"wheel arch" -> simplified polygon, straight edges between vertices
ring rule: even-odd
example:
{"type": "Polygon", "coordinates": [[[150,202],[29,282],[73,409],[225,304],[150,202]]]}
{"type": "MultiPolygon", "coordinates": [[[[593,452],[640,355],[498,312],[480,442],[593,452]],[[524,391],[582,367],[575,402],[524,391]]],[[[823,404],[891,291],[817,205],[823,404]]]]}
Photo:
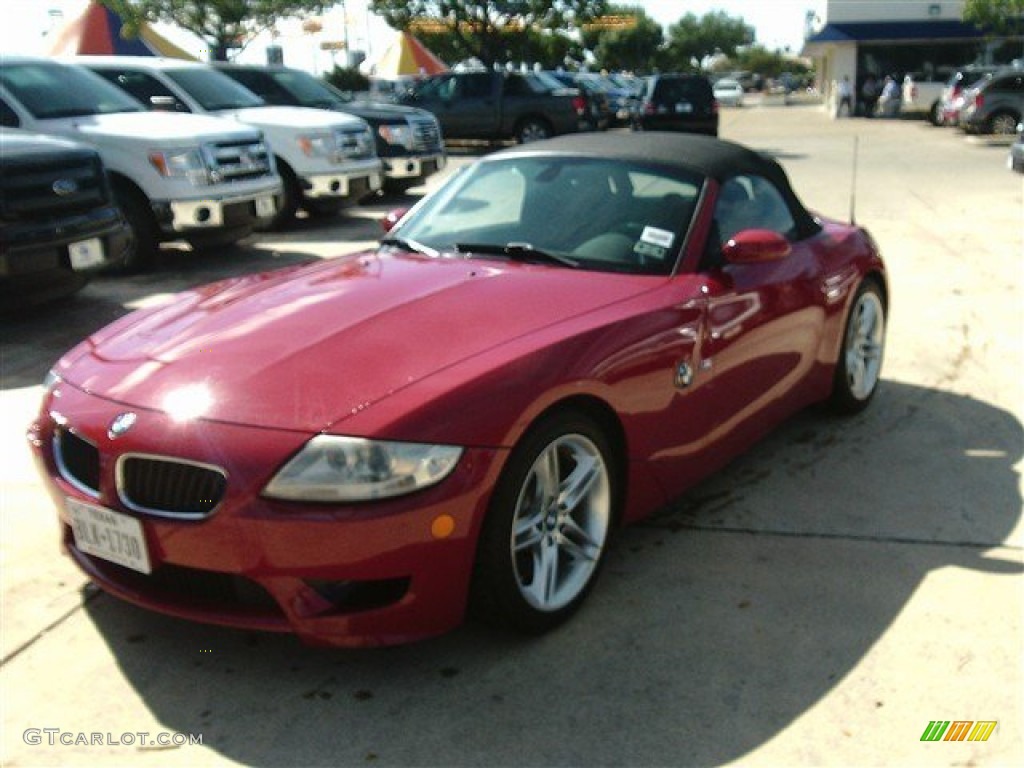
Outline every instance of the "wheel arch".
{"type": "Polygon", "coordinates": [[[606,400],[591,394],[578,394],[562,398],[548,405],[532,418],[516,439],[516,445],[534,428],[556,414],[576,412],[592,420],[608,439],[614,465],[611,470],[616,473],[617,485],[617,496],[615,500],[613,525],[622,524],[628,495],[628,483],[629,479],[628,462],[629,451],[626,430],[618,414],[606,400]]]}

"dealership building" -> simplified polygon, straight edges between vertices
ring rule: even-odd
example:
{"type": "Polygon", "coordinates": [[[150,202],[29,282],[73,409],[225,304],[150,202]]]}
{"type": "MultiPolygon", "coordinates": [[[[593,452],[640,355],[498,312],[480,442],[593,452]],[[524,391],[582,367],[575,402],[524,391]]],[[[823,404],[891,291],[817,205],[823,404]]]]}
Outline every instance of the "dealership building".
{"type": "Polygon", "coordinates": [[[1009,64],[1024,57],[1024,37],[993,37],[978,27],[963,20],[964,0],[827,0],[822,14],[809,14],[807,34],[802,55],[813,60],[826,104],[833,104],[835,84],[847,76],[856,84],[857,94],[868,75],[880,79],[890,74],[898,79],[909,73],[926,80],[945,80],[953,70],[967,64],[1009,64]]]}

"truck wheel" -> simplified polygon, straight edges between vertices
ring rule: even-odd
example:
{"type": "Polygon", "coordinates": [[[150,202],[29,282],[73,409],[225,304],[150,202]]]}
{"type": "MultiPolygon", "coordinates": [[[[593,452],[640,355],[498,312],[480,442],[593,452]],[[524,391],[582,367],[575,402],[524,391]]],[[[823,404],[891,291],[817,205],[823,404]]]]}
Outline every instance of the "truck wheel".
{"type": "Polygon", "coordinates": [[[547,139],[552,135],[552,130],[548,124],[543,120],[539,118],[524,118],[517,127],[515,134],[516,141],[522,144],[547,139]]]}
{"type": "Polygon", "coordinates": [[[941,106],[939,102],[935,102],[929,111],[928,119],[932,125],[937,126],[941,125],[941,106]]]}
{"type": "Polygon", "coordinates": [[[279,202],[279,208],[277,212],[269,222],[257,225],[258,230],[279,230],[289,227],[293,223],[301,201],[302,193],[296,176],[290,167],[280,158],[276,158],[277,170],[282,179],[283,187],[283,194],[279,202]]]}
{"type": "Polygon", "coordinates": [[[123,261],[111,269],[116,271],[131,272],[141,270],[151,265],[156,259],[159,244],[158,227],[148,200],[143,193],[127,183],[115,181],[113,186],[114,198],[131,227],[135,244],[129,249],[123,261]]]}
{"type": "Polygon", "coordinates": [[[1019,121],[1017,116],[1008,112],[999,112],[991,117],[987,126],[989,133],[999,136],[1007,136],[1016,134],[1016,126],[1019,121]]]}

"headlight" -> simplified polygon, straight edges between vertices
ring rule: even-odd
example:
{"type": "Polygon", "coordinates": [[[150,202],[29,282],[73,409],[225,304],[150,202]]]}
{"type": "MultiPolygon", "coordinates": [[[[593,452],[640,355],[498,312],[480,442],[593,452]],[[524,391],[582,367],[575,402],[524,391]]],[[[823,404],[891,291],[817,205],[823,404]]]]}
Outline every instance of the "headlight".
{"type": "Polygon", "coordinates": [[[187,178],[194,186],[203,186],[211,183],[210,170],[204,160],[202,153],[199,149],[186,149],[184,150],[155,151],[149,152],[149,161],[163,177],[187,178]]]}
{"type": "Polygon", "coordinates": [[[299,145],[303,153],[310,157],[331,157],[335,155],[337,151],[337,146],[334,134],[328,133],[326,134],[312,134],[299,136],[297,139],[299,145]]]}
{"type": "Polygon", "coordinates": [[[438,483],[453,470],[462,452],[461,447],[380,441],[351,437],[319,435],[309,441],[275,476],[262,492],[266,496],[278,499],[317,502],[347,502],[380,499],[403,495],[438,483]]]}
{"type": "Polygon", "coordinates": [[[413,139],[412,127],[407,124],[382,124],[377,129],[379,134],[388,144],[402,146],[408,149],[412,149],[413,139]]]}

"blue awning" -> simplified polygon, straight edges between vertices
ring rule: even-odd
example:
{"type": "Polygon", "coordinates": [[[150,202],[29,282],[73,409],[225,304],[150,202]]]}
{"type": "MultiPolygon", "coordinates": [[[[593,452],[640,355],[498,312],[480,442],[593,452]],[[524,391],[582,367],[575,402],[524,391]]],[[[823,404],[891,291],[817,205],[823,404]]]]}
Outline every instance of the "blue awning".
{"type": "Polygon", "coordinates": [[[923,42],[969,40],[983,39],[985,35],[982,29],[972,24],[955,20],[938,20],[932,21],[875,22],[835,23],[826,24],[818,33],[806,39],[805,45],[825,43],[889,42],[923,42]]]}

